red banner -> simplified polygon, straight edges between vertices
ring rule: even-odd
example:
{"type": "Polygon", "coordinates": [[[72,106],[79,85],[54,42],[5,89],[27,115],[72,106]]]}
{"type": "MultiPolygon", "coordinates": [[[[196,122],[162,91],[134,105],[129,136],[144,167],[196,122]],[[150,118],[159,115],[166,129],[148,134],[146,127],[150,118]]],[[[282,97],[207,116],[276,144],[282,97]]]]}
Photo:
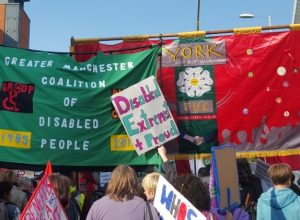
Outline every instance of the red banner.
{"type": "MultiPolygon", "coordinates": [[[[170,144],[178,146],[177,150],[181,155],[210,153],[208,147],[226,144],[234,145],[240,156],[248,157],[261,156],[275,156],[296,155],[300,153],[300,104],[297,100],[300,95],[300,78],[299,74],[300,60],[300,31],[288,31],[284,32],[272,32],[256,34],[250,34],[223,36],[209,38],[177,40],[164,42],[162,59],[164,67],[158,71],[158,79],[173,115],[177,120],[178,126],[182,133],[181,138],[170,144]],[[203,144],[195,144],[196,136],[203,138],[203,144]],[[186,134],[191,138],[184,140],[186,134]]],[[[88,52],[121,50],[117,53],[128,53],[123,49],[151,45],[159,42],[145,41],[143,42],[126,42],[115,45],[93,44],[74,45],[75,52],[88,52]]],[[[77,61],[84,61],[92,55],[76,55],[77,61]]]]}

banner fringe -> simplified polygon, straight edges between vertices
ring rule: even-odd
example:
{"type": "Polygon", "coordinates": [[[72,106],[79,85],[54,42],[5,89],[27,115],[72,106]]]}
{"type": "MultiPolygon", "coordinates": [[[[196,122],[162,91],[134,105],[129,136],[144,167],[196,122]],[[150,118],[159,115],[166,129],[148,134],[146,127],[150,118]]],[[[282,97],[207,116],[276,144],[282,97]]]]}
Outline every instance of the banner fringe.
{"type": "MultiPolygon", "coordinates": [[[[252,158],[265,157],[284,156],[296,155],[300,155],[300,149],[290,149],[286,150],[282,150],[266,151],[260,151],[240,152],[236,152],[236,157],[239,158],[252,158]]],[[[211,154],[209,153],[202,153],[197,154],[172,154],[168,155],[171,160],[182,160],[205,159],[209,159],[211,158],[211,154]]]]}

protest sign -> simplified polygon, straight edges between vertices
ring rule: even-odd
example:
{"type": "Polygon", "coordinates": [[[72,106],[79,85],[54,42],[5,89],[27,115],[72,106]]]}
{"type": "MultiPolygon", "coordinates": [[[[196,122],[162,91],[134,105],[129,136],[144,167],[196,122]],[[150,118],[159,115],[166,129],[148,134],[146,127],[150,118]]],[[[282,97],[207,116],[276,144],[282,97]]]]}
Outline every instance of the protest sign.
{"type": "Polygon", "coordinates": [[[160,176],[158,182],[154,202],[154,206],[158,211],[162,219],[169,220],[173,219],[176,220],[178,219],[183,220],[196,220],[206,219],[206,217],[200,212],[182,195],[178,191],[162,176],[160,176]]]}
{"type": "Polygon", "coordinates": [[[234,147],[229,145],[224,146],[216,147],[212,147],[212,160],[214,164],[214,169],[216,180],[215,178],[216,184],[216,188],[218,203],[218,208],[227,209],[237,204],[239,206],[240,202],[239,184],[237,166],[235,151],[234,147]]]}
{"type": "Polygon", "coordinates": [[[152,75],[144,80],[112,96],[112,102],[127,133],[135,147],[138,154],[139,155],[165,143],[177,137],[179,134],[177,127],[169,108],[164,98],[156,79],[152,75]]]}

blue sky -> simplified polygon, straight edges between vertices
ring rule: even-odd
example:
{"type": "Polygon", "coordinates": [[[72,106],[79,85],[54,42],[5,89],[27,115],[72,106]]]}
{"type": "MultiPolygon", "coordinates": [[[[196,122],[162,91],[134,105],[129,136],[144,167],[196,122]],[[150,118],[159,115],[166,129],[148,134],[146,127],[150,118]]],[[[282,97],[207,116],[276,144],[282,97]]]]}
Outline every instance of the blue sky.
{"type": "MultiPolygon", "coordinates": [[[[192,31],[196,31],[197,0],[154,0],[150,1],[136,0],[85,0],[53,0],[49,1],[31,0],[25,3],[24,9],[29,17],[31,22],[30,26],[30,49],[49,51],[68,52],[70,44],[71,37],[78,38],[88,38],[115,37],[131,35],[157,34],[174,33],[192,31]]],[[[239,27],[262,26],[268,26],[268,21],[267,16],[271,16],[272,20],[272,25],[280,25],[292,23],[294,0],[201,0],[200,7],[200,30],[215,30],[230,29],[239,27]],[[249,19],[239,19],[240,13],[250,13],[260,17],[249,19]]]]}

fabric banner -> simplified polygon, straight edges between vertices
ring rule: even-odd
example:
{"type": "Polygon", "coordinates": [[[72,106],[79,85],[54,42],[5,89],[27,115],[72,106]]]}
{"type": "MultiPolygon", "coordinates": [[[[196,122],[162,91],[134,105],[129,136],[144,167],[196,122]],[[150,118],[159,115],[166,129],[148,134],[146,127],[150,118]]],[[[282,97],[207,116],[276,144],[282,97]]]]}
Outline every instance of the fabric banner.
{"type": "Polygon", "coordinates": [[[105,55],[101,53],[85,62],[78,63],[71,57],[67,55],[49,54],[42,52],[33,52],[21,49],[0,47],[0,162],[20,163],[42,165],[50,159],[53,165],[74,166],[113,166],[119,164],[142,165],[159,163],[159,157],[154,151],[138,157],[120,121],[117,116],[110,99],[111,95],[136,83],[150,76],[156,75],[157,67],[157,55],[161,48],[156,47],[136,53],[115,55],[105,55]]]}
{"type": "MultiPolygon", "coordinates": [[[[280,156],[300,154],[300,103],[295,101],[300,94],[300,78],[299,74],[300,56],[300,31],[273,32],[222,36],[208,38],[184,39],[163,42],[162,57],[162,68],[158,72],[158,79],[163,93],[171,110],[181,134],[187,134],[192,137],[198,136],[203,138],[204,142],[198,145],[181,137],[170,143],[173,147],[177,145],[176,152],[184,158],[189,155],[196,154],[201,157],[211,153],[211,147],[226,144],[230,144],[236,147],[237,154],[241,157],[268,156],[280,156]]],[[[94,49],[106,51],[121,48],[123,49],[120,53],[130,52],[124,50],[129,43],[124,41],[123,46],[115,45],[94,44],[94,49]]],[[[85,44],[74,46],[75,51],[89,51],[90,46],[85,48],[85,44]]],[[[136,42],[136,46],[151,44],[151,40],[143,42],[136,42]]],[[[76,59],[83,59],[79,54],[76,59]]],[[[133,47],[133,41],[129,47],[133,47]]]]}
{"type": "Polygon", "coordinates": [[[135,147],[136,151],[139,155],[163,144],[175,138],[180,134],[167,104],[156,80],[154,76],[151,76],[136,84],[112,96],[112,101],[115,108],[121,121],[124,126],[127,133],[135,147]]]}

